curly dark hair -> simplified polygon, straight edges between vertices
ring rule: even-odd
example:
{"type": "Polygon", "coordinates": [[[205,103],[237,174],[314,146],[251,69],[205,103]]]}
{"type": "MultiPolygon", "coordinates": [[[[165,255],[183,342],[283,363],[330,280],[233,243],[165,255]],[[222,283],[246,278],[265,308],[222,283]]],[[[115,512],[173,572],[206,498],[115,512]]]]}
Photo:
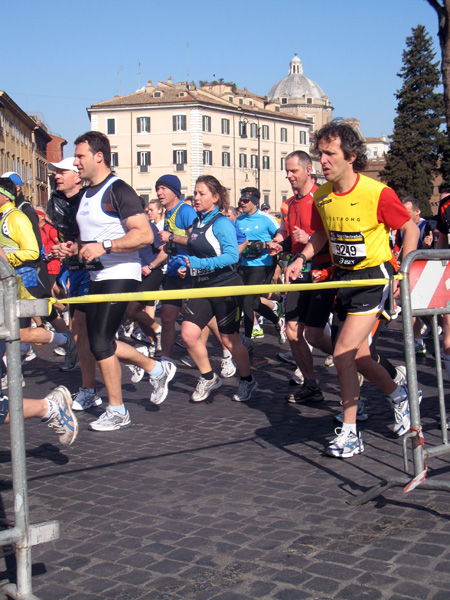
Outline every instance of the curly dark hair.
{"type": "Polygon", "coordinates": [[[339,138],[341,142],[341,147],[343,151],[345,158],[348,159],[356,153],[356,157],[353,163],[353,168],[354,172],[358,173],[364,170],[368,161],[365,142],[359,136],[353,127],[345,123],[340,119],[336,119],[323,126],[320,130],[316,132],[314,140],[314,149],[316,154],[319,154],[318,147],[320,140],[324,139],[328,141],[339,138]]]}

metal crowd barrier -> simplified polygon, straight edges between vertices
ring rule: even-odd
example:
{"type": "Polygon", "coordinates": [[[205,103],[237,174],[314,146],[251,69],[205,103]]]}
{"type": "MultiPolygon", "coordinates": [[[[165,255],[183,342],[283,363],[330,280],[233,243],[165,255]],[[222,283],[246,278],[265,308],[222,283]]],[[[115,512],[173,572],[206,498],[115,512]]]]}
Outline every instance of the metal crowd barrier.
{"type": "Polygon", "coordinates": [[[439,342],[437,316],[450,313],[450,250],[420,250],[412,252],[406,256],[401,265],[402,278],[400,282],[404,338],[411,421],[411,431],[403,436],[404,469],[407,475],[387,478],[350,502],[351,505],[358,506],[368,502],[393,487],[404,487],[404,492],[410,492],[418,486],[424,489],[450,491],[450,481],[435,479],[427,479],[426,459],[440,456],[450,452],[446,423],[446,412],[443,383],[443,374],[441,362],[441,351],[439,342]],[[435,357],[442,443],[436,446],[425,448],[425,441],[421,423],[412,317],[431,316],[435,357]],[[412,448],[413,478],[411,478],[408,458],[408,444],[410,440],[412,448]]]}
{"type": "Polygon", "coordinates": [[[56,520],[34,525],[30,525],[27,480],[23,409],[22,378],[19,330],[19,317],[29,317],[39,315],[48,315],[48,300],[18,300],[16,279],[10,266],[0,259],[0,339],[6,340],[6,345],[11,451],[14,510],[14,527],[0,531],[0,544],[5,545],[14,544],[17,569],[16,578],[17,584],[9,583],[0,586],[0,593],[17,600],[39,600],[32,594],[31,571],[32,567],[31,546],[59,538],[59,524],[56,520]]]}

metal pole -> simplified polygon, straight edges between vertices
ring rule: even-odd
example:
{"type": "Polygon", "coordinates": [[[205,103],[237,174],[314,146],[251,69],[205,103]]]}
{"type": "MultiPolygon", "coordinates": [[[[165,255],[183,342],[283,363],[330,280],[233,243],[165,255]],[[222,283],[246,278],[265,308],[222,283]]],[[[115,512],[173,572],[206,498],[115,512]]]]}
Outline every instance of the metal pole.
{"type": "Polygon", "coordinates": [[[31,581],[31,545],[28,538],[28,533],[30,528],[26,466],[22,387],[21,378],[21,363],[19,322],[17,316],[17,283],[11,267],[0,259],[0,274],[3,291],[3,296],[5,323],[9,333],[6,339],[6,349],[8,365],[8,386],[11,450],[12,474],[13,483],[15,528],[20,532],[20,538],[16,545],[17,579],[17,590],[19,598],[30,596],[32,588],[31,581]]]}

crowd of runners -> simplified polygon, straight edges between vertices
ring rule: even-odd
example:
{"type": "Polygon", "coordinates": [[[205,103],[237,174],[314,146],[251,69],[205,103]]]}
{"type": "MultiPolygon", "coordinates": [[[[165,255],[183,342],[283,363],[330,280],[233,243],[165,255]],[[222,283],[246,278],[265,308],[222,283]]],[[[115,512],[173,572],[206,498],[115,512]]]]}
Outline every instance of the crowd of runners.
{"type": "MultiPolygon", "coordinates": [[[[391,188],[362,174],[367,162],[364,143],[350,126],[335,120],[316,132],[314,152],[319,159],[326,183],[318,188],[310,155],[296,150],[286,157],[286,174],[294,194],[282,204],[280,221],[270,214],[270,206],[260,204],[260,192],[251,186],[240,190],[238,207],[230,207],[228,192],[213,175],[199,176],[192,199],[182,199],[180,179],[169,173],[155,181],[156,198],[146,205],[131,187],[111,172],[111,151],[107,136],[91,130],[75,140],[75,156],[49,165],[57,184],[46,208],[34,209],[21,195],[22,181],[17,173],[5,173],[0,179],[0,259],[8,261],[33,297],[65,298],[165,290],[157,316],[154,300],[91,302],[68,305],[55,303],[49,318],[20,321],[20,336],[23,361],[34,359],[33,344],[51,343],[65,358],[63,372],[81,369],[82,385],[76,392],[61,386],[42,399],[24,399],[24,417],[39,417],[55,431],[64,446],[74,442],[78,429],[76,413],[102,405],[95,382],[97,364],[106,390],[106,410],[88,426],[97,433],[130,427],[131,418],[122,398],[122,362],[129,367],[134,384],[149,378],[148,400],[159,405],[168,397],[170,381],[177,376],[177,366],[172,356],[175,343],[183,345],[187,353],[180,362],[197,369],[200,376],[189,400],[201,403],[222,385],[222,380],[237,375],[238,382],[231,400],[239,402],[257,401],[258,374],[249,361],[254,338],[263,337],[264,322],[274,325],[280,344],[289,341],[290,351],[277,353],[280,359],[293,364],[295,391],[284,396],[287,403],[294,404],[323,401],[324,397],[314,366],[313,347],[322,351],[338,373],[343,411],[335,416],[340,425],[325,452],[332,457],[347,458],[365,451],[357,423],[368,418],[359,390],[364,378],[380,388],[393,407],[394,431],[400,437],[411,429],[405,367],[394,365],[375,348],[380,323],[391,319],[388,307],[389,285],[372,285],[371,279],[388,279],[398,270],[401,259],[414,249],[433,247],[433,234],[423,224],[416,198],[399,199],[391,188]],[[357,286],[326,289],[319,285],[285,293],[236,295],[235,287],[285,282],[319,284],[324,281],[358,281],[357,286]],[[211,331],[222,352],[220,373],[213,372],[206,343],[211,331]],[[229,287],[229,294],[205,297],[200,290],[229,287]],[[181,338],[177,339],[177,322],[181,320],[181,338]]],[[[449,220],[445,201],[450,189],[442,197],[438,219],[439,247],[448,247],[449,220]]],[[[8,422],[7,371],[4,357],[0,422],[8,422]]],[[[450,376],[450,326],[444,316],[443,357],[450,376]]],[[[415,323],[416,350],[421,353],[423,322],[415,323]]]]}

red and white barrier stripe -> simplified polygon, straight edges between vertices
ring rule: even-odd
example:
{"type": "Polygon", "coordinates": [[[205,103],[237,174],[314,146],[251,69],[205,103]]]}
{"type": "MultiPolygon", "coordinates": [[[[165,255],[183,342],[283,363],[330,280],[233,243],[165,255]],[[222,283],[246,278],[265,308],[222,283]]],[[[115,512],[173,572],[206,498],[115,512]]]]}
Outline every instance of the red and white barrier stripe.
{"type": "Polygon", "coordinates": [[[437,260],[423,261],[421,260],[412,262],[410,273],[411,301],[412,309],[441,308],[446,308],[448,302],[450,302],[450,262],[437,260]]]}

